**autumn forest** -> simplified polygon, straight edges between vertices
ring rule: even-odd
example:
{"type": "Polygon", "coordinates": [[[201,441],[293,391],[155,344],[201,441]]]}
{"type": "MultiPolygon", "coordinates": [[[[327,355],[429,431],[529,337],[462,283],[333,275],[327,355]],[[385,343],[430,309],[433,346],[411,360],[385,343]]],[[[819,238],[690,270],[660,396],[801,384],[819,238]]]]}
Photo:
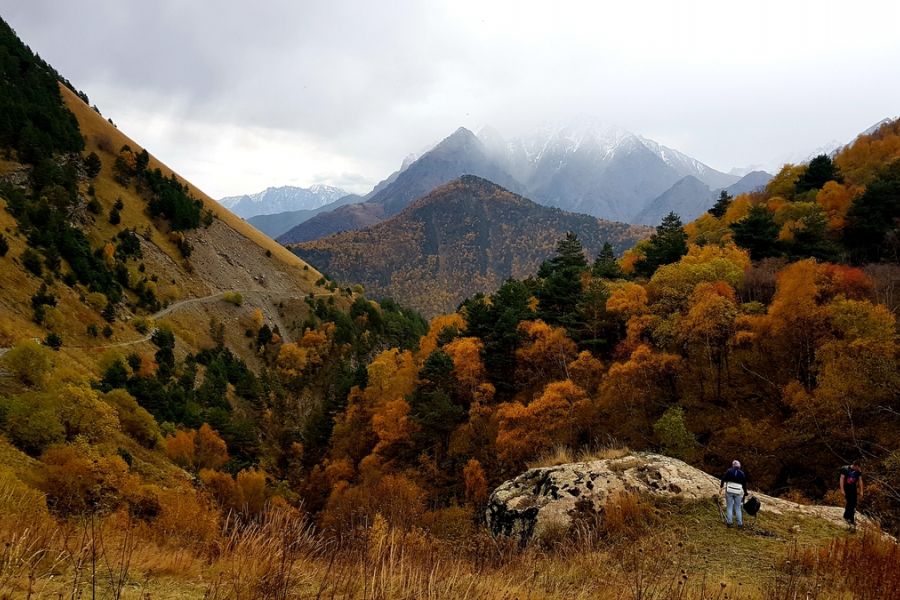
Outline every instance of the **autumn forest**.
{"type": "MultiPolygon", "coordinates": [[[[538,268],[467,296],[454,310],[428,320],[394,300],[333,279],[237,219],[130,139],[0,21],[0,502],[0,597],[135,598],[845,598],[886,598],[899,589],[900,550],[888,535],[900,536],[900,376],[896,319],[900,276],[900,120],[891,121],[837,151],[783,167],[763,189],[733,196],[724,191],[707,213],[686,224],[673,212],[634,246],[620,252],[639,227],[585,225],[591,240],[561,229],[554,241],[544,231],[538,268]],[[640,461],[641,452],[660,453],[717,476],[739,456],[754,490],[806,506],[842,505],[836,482],[840,467],[858,460],[865,472],[864,528],[852,533],[821,521],[775,514],[747,536],[727,538],[711,505],[625,493],[572,518],[578,526],[545,538],[520,540],[501,535],[486,514],[493,490],[531,468],[608,458],[640,461]],[[725,557],[735,549],[756,557],[732,572],[725,557]],[[857,576],[843,571],[854,560],[857,576]]],[[[450,295],[423,284],[429,306],[445,306],[450,295]]],[[[446,194],[490,183],[463,178],[440,189],[446,194]]],[[[525,205],[523,199],[492,187],[483,193],[525,205]]],[[[374,243],[361,251],[390,257],[391,248],[374,243]]],[[[504,246],[519,261],[527,250],[504,246]]],[[[345,237],[365,243],[367,233],[345,237]]]]}

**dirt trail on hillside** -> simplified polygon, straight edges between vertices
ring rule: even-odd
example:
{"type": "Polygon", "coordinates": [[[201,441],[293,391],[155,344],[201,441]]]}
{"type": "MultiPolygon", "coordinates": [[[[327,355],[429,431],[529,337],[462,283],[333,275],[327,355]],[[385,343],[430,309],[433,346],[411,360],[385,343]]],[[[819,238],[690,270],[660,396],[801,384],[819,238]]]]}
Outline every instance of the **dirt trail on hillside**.
{"type": "MultiPolygon", "coordinates": [[[[251,295],[264,296],[271,300],[277,297],[284,299],[295,298],[299,300],[309,295],[299,296],[295,293],[285,292],[273,292],[262,290],[228,290],[205,296],[185,299],[175,302],[145,318],[155,321],[187,305],[194,304],[204,304],[219,300],[227,293],[238,293],[242,295],[251,295]]],[[[150,341],[153,331],[133,340],[99,345],[83,346],[68,346],[69,348],[88,349],[106,349],[130,346],[150,341]]],[[[312,297],[321,297],[336,296],[337,292],[314,293],[312,297]]],[[[0,348],[0,358],[8,352],[12,348],[0,348]]],[[[0,375],[8,374],[1,366],[0,375]]]]}
{"type": "MultiPolygon", "coordinates": [[[[277,297],[283,298],[300,298],[308,296],[297,297],[296,293],[284,292],[272,292],[261,290],[227,290],[206,296],[186,299],[178,301],[147,317],[149,319],[155,321],[187,305],[194,304],[205,304],[220,300],[226,293],[238,293],[242,295],[251,295],[264,296],[271,300],[277,297]]],[[[123,342],[119,342],[97,346],[80,346],[80,348],[88,348],[103,349],[129,346],[147,342],[152,338],[153,331],[137,339],[123,342]]],[[[335,296],[336,292],[315,293],[312,297],[320,297],[335,296]]]]}

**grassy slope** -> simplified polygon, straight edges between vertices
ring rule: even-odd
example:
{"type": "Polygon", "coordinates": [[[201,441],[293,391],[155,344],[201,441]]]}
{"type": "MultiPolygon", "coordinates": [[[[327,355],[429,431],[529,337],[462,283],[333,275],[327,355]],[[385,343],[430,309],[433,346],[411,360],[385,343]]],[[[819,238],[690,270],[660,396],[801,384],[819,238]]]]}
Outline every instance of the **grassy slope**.
{"type": "MultiPolygon", "coordinates": [[[[136,150],[142,147],[113,126],[65,87],[60,87],[64,101],[77,118],[86,143],[85,154],[92,151],[99,155],[103,165],[100,175],[92,182],[103,212],[88,220],[84,230],[94,248],[100,247],[125,228],[135,227],[141,233],[150,225],[151,243],[144,243],[144,262],[148,274],[159,278],[157,297],[166,304],[235,289],[255,291],[241,311],[225,310],[222,302],[208,303],[171,313],[167,318],[180,325],[179,343],[185,352],[211,343],[207,332],[210,316],[221,318],[228,329],[243,332],[237,320],[254,308],[260,308],[271,323],[302,321],[306,308],[301,299],[311,293],[325,293],[315,282],[322,276],[314,268],[228,211],[190,183],[191,192],[213,211],[216,217],[213,226],[186,234],[196,249],[188,264],[165,232],[153,226],[145,210],[145,202],[132,187],[124,188],[113,179],[113,166],[118,149],[127,144],[136,150]],[[107,215],[118,197],[124,202],[120,225],[109,225],[107,215]]],[[[110,345],[129,344],[143,337],[127,322],[129,315],[124,313],[112,326],[113,336],[109,339],[88,337],[85,326],[93,323],[101,330],[106,323],[99,315],[99,308],[90,306],[82,296],[87,291],[57,283],[50,288],[60,301],[51,322],[64,341],[61,353],[66,361],[82,371],[96,373],[96,361],[110,345]]],[[[30,299],[42,281],[23,269],[17,260],[26,247],[26,239],[16,235],[16,221],[6,210],[0,209],[0,227],[11,246],[7,255],[0,259],[0,285],[4,292],[0,297],[0,347],[8,347],[23,338],[44,338],[46,329],[33,323],[30,299]]],[[[5,160],[0,165],[0,175],[22,170],[18,163],[5,160]]],[[[151,156],[150,166],[170,175],[172,170],[151,156]]],[[[121,347],[122,351],[150,349],[149,343],[121,347]]],[[[254,364],[252,353],[239,353],[254,364]]],[[[87,182],[83,182],[82,193],[86,193],[87,182]]]]}

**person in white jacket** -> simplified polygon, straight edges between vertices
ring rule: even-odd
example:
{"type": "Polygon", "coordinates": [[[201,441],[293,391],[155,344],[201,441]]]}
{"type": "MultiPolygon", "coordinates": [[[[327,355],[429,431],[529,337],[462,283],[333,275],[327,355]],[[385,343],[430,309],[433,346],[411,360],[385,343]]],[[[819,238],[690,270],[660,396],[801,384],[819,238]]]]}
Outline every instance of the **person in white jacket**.
{"type": "Polygon", "coordinates": [[[726,502],[726,523],[728,527],[732,527],[735,515],[739,529],[743,527],[742,508],[742,501],[747,492],[747,477],[745,472],[741,468],[741,463],[737,460],[733,460],[731,469],[728,469],[721,479],[720,489],[724,491],[726,502]]]}

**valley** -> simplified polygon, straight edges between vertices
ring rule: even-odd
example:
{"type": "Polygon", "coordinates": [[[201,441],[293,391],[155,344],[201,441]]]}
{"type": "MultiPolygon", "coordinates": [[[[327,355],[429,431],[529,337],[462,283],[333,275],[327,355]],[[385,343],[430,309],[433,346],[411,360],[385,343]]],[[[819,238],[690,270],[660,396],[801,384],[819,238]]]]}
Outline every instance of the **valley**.
{"type": "MultiPolygon", "coordinates": [[[[390,599],[831,600],[900,598],[900,337],[900,119],[885,119],[847,141],[776,170],[720,170],[666,145],[594,118],[579,117],[517,137],[461,126],[381,180],[357,172],[402,152],[492,100],[471,76],[483,66],[511,124],[538,118],[530,102],[550,102],[549,95],[526,96],[484,55],[461,52],[456,36],[474,52],[502,33],[490,19],[458,19],[452,38],[433,35],[414,45],[395,28],[408,14],[356,6],[336,21],[325,5],[301,14],[287,7],[220,13],[216,27],[200,28],[190,7],[178,6],[179,23],[132,6],[90,15],[103,25],[139,21],[111,58],[93,54],[89,71],[110,69],[99,83],[72,61],[97,40],[86,33],[59,61],[118,104],[122,128],[0,18],[0,539],[0,598],[390,599]],[[270,172],[274,181],[308,182],[234,196],[270,172]],[[316,85],[317,67],[337,55],[336,85],[316,85]],[[160,68],[139,41],[146,32],[153,51],[182,48],[160,68]],[[175,170],[190,169],[218,191],[218,202],[175,170]],[[249,49],[258,18],[272,18],[263,45],[249,49]],[[737,527],[723,513],[725,498],[747,508],[737,527]],[[166,92],[155,113],[140,113],[155,85],[166,92]],[[277,125],[284,118],[307,136],[295,146],[277,125]],[[392,49],[375,70],[362,59],[392,49]],[[199,138],[206,145],[196,158],[184,158],[199,138]],[[414,135],[390,126],[400,114],[414,135]],[[131,127],[161,148],[146,149],[131,127]],[[750,494],[762,504],[751,516],[750,494]]],[[[739,156],[730,146],[760,143],[752,134],[705,141],[672,115],[671,137],[739,156]]],[[[83,20],[61,4],[48,13],[29,4],[3,10],[16,23],[83,20]]],[[[776,157],[808,144],[810,137],[783,128],[776,157]]],[[[416,23],[449,31],[448,15],[434,10],[416,23]]],[[[828,117],[820,119],[818,138],[844,137],[828,117]]],[[[580,90],[554,84],[553,94],[577,104],[580,90]]]]}

